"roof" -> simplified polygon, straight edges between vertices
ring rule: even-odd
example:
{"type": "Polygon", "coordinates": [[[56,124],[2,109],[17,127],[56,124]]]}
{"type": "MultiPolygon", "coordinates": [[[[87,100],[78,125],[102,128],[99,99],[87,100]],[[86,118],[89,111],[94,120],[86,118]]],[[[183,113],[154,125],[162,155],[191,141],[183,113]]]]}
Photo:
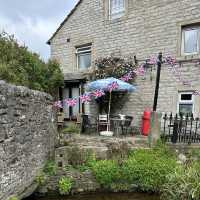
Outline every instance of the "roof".
{"type": "Polygon", "coordinates": [[[65,73],[64,75],[64,79],[65,81],[78,80],[82,80],[86,79],[86,77],[83,73],[77,72],[73,73],[65,73]]]}
{"type": "Polygon", "coordinates": [[[47,42],[47,44],[49,44],[50,46],[51,41],[62,27],[65,23],[75,11],[83,0],[79,0],[75,6],[70,12],[59,26],[56,31],[55,31],[51,37],[47,42]]]}

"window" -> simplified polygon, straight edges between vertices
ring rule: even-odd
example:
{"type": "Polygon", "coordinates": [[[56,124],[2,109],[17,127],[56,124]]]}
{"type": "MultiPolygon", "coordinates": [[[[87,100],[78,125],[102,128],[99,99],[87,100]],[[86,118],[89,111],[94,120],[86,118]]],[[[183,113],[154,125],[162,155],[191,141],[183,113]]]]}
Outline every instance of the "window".
{"type": "Polygon", "coordinates": [[[186,27],[182,29],[182,54],[188,55],[191,54],[195,54],[200,53],[200,26],[195,26],[197,27],[193,26],[195,27],[186,27]]]}
{"type": "Polygon", "coordinates": [[[178,110],[178,112],[183,114],[184,115],[189,114],[190,116],[193,112],[194,108],[194,95],[193,97],[192,92],[182,92],[180,93],[179,94],[178,110]]]}
{"type": "Polygon", "coordinates": [[[91,45],[89,46],[80,47],[76,49],[77,61],[77,68],[81,70],[83,70],[87,69],[91,67],[91,45]]]}
{"type": "Polygon", "coordinates": [[[109,11],[110,19],[115,19],[119,18],[123,16],[125,11],[125,0],[109,0],[109,11]]]}

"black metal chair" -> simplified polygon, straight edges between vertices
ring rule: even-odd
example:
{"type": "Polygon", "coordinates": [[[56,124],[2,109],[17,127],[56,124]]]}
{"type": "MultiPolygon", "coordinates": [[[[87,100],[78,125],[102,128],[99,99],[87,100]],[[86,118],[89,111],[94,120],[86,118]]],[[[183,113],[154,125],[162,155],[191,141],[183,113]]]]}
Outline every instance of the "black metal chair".
{"type": "Polygon", "coordinates": [[[91,115],[83,114],[82,113],[81,128],[81,133],[87,133],[91,134],[92,133],[96,133],[97,125],[96,121],[96,117],[91,115]]]}
{"type": "Polygon", "coordinates": [[[122,131],[122,135],[125,135],[130,134],[131,130],[131,124],[133,120],[133,117],[131,116],[125,116],[125,120],[124,121],[121,125],[122,131]]]}

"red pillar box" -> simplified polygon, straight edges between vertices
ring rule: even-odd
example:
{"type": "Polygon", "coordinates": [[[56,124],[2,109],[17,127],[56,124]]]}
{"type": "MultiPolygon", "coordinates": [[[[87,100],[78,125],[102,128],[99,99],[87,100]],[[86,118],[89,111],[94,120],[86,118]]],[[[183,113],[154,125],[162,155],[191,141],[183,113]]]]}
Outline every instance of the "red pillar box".
{"type": "Polygon", "coordinates": [[[147,136],[148,136],[150,129],[150,123],[151,111],[147,110],[145,110],[142,117],[142,124],[141,129],[142,135],[147,136]]]}

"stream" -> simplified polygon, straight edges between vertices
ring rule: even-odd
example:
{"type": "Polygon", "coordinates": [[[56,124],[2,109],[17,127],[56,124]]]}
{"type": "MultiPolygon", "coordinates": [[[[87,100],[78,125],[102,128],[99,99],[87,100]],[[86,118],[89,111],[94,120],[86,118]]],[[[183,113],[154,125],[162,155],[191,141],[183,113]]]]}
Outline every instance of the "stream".
{"type": "Polygon", "coordinates": [[[159,200],[159,197],[156,195],[145,194],[137,193],[101,193],[99,194],[81,195],[70,196],[66,197],[60,196],[40,197],[42,198],[36,197],[28,198],[25,200],[159,200]]]}

